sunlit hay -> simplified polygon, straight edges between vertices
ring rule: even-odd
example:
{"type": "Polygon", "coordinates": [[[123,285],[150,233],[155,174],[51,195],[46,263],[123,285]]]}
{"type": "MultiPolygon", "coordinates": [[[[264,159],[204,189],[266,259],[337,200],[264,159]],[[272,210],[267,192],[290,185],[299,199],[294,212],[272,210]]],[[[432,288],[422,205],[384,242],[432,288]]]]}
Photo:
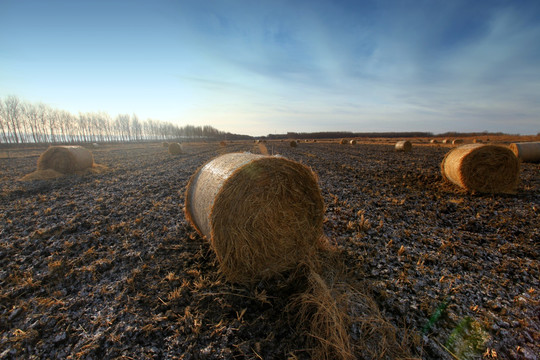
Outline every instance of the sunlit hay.
{"type": "Polygon", "coordinates": [[[300,331],[305,332],[310,340],[308,342],[311,358],[317,360],[328,360],[332,359],[349,360],[355,359],[350,339],[349,331],[350,323],[347,306],[347,294],[333,280],[325,279],[309,264],[303,266],[305,289],[296,295],[288,306],[290,312],[294,314],[296,324],[300,331]]]}
{"type": "Polygon", "coordinates": [[[172,143],[171,142],[168,146],[168,152],[172,155],[178,155],[183,153],[183,149],[181,144],[176,142],[172,143]]]}
{"type": "Polygon", "coordinates": [[[468,144],[456,148],[447,153],[441,164],[441,171],[444,178],[468,191],[486,193],[515,193],[519,178],[519,160],[509,148],[501,146],[478,144],[468,144]]]}
{"type": "Polygon", "coordinates": [[[301,260],[314,256],[322,238],[324,205],[315,174],[310,169],[299,163],[276,156],[268,156],[245,153],[229,153],[213,159],[197,171],[191,178],[187,186],[185,210],[186,216],[195,228],[209,240],[218,260],[220,269],[229,281],[247,283],[270,277],[294,267],[301,260]]]}
{"type": "Polygon", "coordinates": [[[410,152],[412,149],[412,144],[410,141],[404,140],[406,141],[398,141],[395,145],[395,150],[397,151],[406,152],[410,152]]]}
{"type": "Polygon", "coordinates": [[[43,170],[37,170],[31,173],[26,175],[19,180],[23,181],[44,180],[50,180],[59,178],[65,175],[65,174],[59,172],[52,169],[45,169],[43,170]]]}
{"type": "Polygon", "coordinates": [[[452,143],[452,140],[448,139],[445,139],[441,142],[444,144],[448,144],[452,143]]]}
{"type": "Polygon", "coordinates": [[[430,142],[432,144],[436,144],[439,142],[435,139],[431,139],[430,142]]]}
{"type": "MultiPolygon", "coordinates": [[[[59,178],[65,176],[66,174],[56,171],[52,169],[45,169],[43,170],[37,170],[33,172],[22,177],[19,181],[47,180],[51,180],[59,178]]],[[[77,170],[69,174],[72,175],[103,174],[109,170],[106,166],[94,163],[92,167],[86,168],[82,170],[77,170]]]]}
{"type": "Polygon", "coordinates": [[[260,153],[264,155],[269,155],[268,149],[267,148],[265,144],[261,143],[257,144],[257,145],[260,153]]]}
{"type": "Polygon", "coordinates": [[[295,140],[291,140],[293,141],[290,141],[290,147],[297,147],[298,145],[298,144],[295,140]]]}
{"type": "Polygon", "coordinates": [[[50,146],[39,158],[37,164],[37,169],[42,170],[51,169],[64,174],[72,173],[92,167],[94,161],[93,156],[91,151],[81,146],[50,146]]]}
{"type": "Polygon", "coordinates": [[[358,142],[354,139],[352,139],[352,141],[351,139],[349,143],[352,145],[354,145],[358,142]]]}
{"type": "Polygon", "coordinates": [[[348,144],[348,140],[346,139],[341,139],[340,142],[341,145],[345,145],[348,144]]]}
{"type": "Polygon", "coordinates": [[[220,141],[220,144],[218,144],[222,147],[226,147],[227,145],[228,144],[224,141],[220,141]]]}
{"type": "Polygon", "coordinates": [[[454,139],[452,142],[453,145],[458,145],[463,143],[463,140],[461,139],[454,139]]]}
{"type": "Polygon", "coordinates": [[[525,142],[521,143],[512,143],[508,146],[513,152],[521,161],[526,162],[540,162],[540,142],[525,142]]]}
{"type": "Polygon", "coordinates": [[[164,148],[168,148],[169,147],[169,143],[167,142],[162,142],[162,147],[164,148]]]}
{"type": "Polygon", "coordinates": [[[480,139],[475,139],[474,138],[473,143],[482,143],[484,142],[480,139]]]}

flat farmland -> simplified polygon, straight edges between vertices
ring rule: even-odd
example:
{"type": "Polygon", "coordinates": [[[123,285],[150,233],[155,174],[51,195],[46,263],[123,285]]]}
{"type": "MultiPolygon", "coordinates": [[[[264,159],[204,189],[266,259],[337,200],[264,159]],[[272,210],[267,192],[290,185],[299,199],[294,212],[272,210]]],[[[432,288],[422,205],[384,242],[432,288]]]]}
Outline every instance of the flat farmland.
{"type": "MultiPolygon", "coordinates": [[[[256,153],[266,150],[250,142],[228,142],[225,147],[215,143],[185,143],[184,154],[172,156],[158,143],[114,145],[102,145],[93,150],[95,162],[109,168],[105,173],[67,176],[54,180],[17,181],[35,169],[38,156],[46,147],[0,149],[0,358],[135,359],[309,359],[307,336],[292,323],[288,303],[293,287],[276,280],[249,286],[228,283],[217,270],[216,259],[207,241],[190,226],[183,213],[186,185],[191,175],[207,161],[223,153],[248,151],[256,153]]],[[[414,141],[411,153],[395,152],[392,141],[380,140],[344,145],[333,142],[302,142],[293,148],[288,141],[270,141],[265,144],[267,152],[306,164],[316,173],[325,203],[324,234],[340,252],[351,276],[363,284],[380,311],[380,316],[398,329],[417,359],[539,359],[540,347],[540,163],[522,163],[517,194],[507,195],[469,194],[443,180],[439,165],[451,146],[414,141]]],[[[353,342],[370,335],[351,325],[350,332],[353,342]]],[[[358,350],[356,358],[370,358],[358,350]]]]}

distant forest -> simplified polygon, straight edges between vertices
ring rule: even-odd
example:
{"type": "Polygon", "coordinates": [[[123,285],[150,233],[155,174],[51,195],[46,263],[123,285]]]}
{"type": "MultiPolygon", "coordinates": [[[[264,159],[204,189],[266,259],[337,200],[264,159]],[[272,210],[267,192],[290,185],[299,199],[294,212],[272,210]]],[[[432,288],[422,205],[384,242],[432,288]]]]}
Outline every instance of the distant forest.
{"type": "Polygon", "coordinates": [[[432,137],[436,136],[443,137],[463,137],[472,136],[495,135],[508,135],[501,132],[489,132],[485,131],[481,132],[469,132],[465,133],[461,132],[449,132],[438,134],[434,134],[430,132],[352,132],[342,131],[340,132],[321,132],[305,133],[289,132],[285,134],[271,134],[266,137],[268,139],[322,139],[349,138],[405,138],[428,137],[432,137]]]}
{"type": "Polygon", "coordinates": [[[99,112],[81,113],[74,115],[67,111],[56,109],[42,103],[35,104],[23,101],[15,96],[9,96],[4,99],[0,98],[0,143],[9,144],[40,143],[83,143],[106,142],[124,142],[198,139],[219,140],[225,139],[230,140],[251,139],[250,136],[227,133],[218,130],[210,126],[195,126],[191,125],[179,126],[166,122],[151,119],[141,120],[135,115],[118,115],[113,119],[107,113],[99,112]]]}

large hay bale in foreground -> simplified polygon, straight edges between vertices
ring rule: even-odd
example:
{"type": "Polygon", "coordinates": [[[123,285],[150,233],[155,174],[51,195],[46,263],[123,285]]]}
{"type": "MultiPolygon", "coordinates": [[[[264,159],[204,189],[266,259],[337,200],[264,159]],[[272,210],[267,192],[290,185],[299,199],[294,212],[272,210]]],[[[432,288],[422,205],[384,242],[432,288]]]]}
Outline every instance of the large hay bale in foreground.
{"type": "Polygon", "coordinates": [[[519,161],[512,151],[506,147],[493,145],[475,144],[468,144],[456,148],[447,153],[441,164],[441,171],[444,178],[457,185],[469,191],[488,193],[514,193],[518,184],[519,176],[519,161]]]}
{"type": "Polygon", "coordinates": [[[50,146],[39,158],[37,164],[37,169],[42,170],[51,169],[64,174],[71,173],[89,168],[93,166],[94,162],[93,156],[91,151],[81,146],[50,146]]]}
{"type": "Polygon", "coordinates": [[[176,155],[181,154],[183,153],[183,149],[181,144],[176,142],[172,143],[171,142],[168,146],[168,152],[172,155],[176,155]]]}
{"type": "Polygon", "coordinates": [[[259,155],[247,153],[229,153],[213,159],[198,170],[191,178],[187,186],[185,208],[186,216],[199,233],[209,240],[220,264],[220,269],[228,280],[235,282],[250,282],[269,277],[295,267],[301,261],[314,256],[320,245],[323,238],[323,220],[324,204],[316,177],[310,169],[299,163],[288,160],[282,157],[259,155]]]}
{"type": "Polygon", "coordinates": [[[412,144],[410,141],[404,140],[406,141],[398,141],[395,145],[395,149],[396,151],[409,152],[412,150],[412,144]]]}
{"type": "Polygon", "coordinates": [[[513,152],[521,161],[526,162],[540,162],[540,142],[525,142],[521,143],[512,143],[508,146],[513,152]]]}

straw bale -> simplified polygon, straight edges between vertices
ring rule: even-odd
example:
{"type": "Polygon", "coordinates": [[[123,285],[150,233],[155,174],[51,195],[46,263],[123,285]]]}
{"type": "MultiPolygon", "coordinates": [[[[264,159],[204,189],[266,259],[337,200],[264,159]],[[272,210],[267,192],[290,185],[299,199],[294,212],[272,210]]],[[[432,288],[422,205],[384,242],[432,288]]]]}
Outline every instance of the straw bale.
{"type": "Polygon", "coordinates": [[[506,147],[493,145],[477,144],[468,144],[456,148],[447,153],[441,164],[441,171],[444,178],[453,183],[471,192],[494,193],[515,193],[516,188],[519,180],[519,161],[512,151],[506,147]]]}
{"type": "Polygon", "coordinates": [[[463,142],[463,140],[461,139],[456,139],[452,141],[452,144],[455,145],[462,144],[463,142]]]}
{"type": "Polygon", "coordinates": [[[480,139],[475,139],[474,138],[473,143],[482,143],[484,142],[480,139]]]}
{"type": "Polygon", "coordinates": [[[297,147],[298,145],[298,143],[297,142],[293,140],[294,141],[290,141],[290,147],[297,147]]]}
{"type": "Polygon", "coordinates": [[[353,145],[355,145],[357,143],[355,139],[351,139],[353,140],[350,140],[350,144],[353,145]]]}
{"type": "Polygon", "coordinates": [[[185,208],[186,216],[199,233],[209,240],[218,260],[220,269],[230,282],[252,282],[262,278],[268,278],[295,267],[302,259],[313,257],[323,240],[323,220],[324,204],[316,177],[310,169],[299,163],[277,156],[269,156],[246,153],[229,153],[213,159],[198,170],[191,178],[187,186],[185,208]]]}
{"type": "Polygon", "coordinates": [[[343,145],[348,144],[348,140],[346,139],[341,139],[340,141],[340,145],[341,144],[343,145]]]}
{"type": "Polygon", "coordinates": [[[442,142],[443,144],[447,144],[452,143],[452,140],[448,139],[444,139],[442,142]]]}
{"type": "Polygon", "coordinates": [[[168,152],[173,155],[183,154],[183,149],[181,144],[176,142],[172,143],[171,142],[168,146],[168,152]]]}
{"type": "Polygon", "coordinates": [[[540,142],[525,142],[521,143],[511,143],[509,146],[513,152],[521,161],[526,162],[540,162],[540,142]]]}
{"type": "Polygon", "coordinates": [[[226,147],[227,145],[228,144],[224,141],[220,141],[220,146],[222,147],[226,147]]]}
{"type": "Polygon", "coordinates": [[[395,149],[396,151],[409,152],[412,150],[412,144],[410,141],[406,140],[404,141],[398,141],[395,145],[395,149]]]}
{"type": "Polygon", "coordinates": [[[39,158],[37,164],[37,169],[42,170],[51,169],[64,174],[71,173],[93,167],[94,161],[91,151],[81,146],[50,146],[39,158]]]}
{"type": "Polygon", "coordinates": [[[431,138],[430,143],[435,144],[439,143],[438,142],[436,139],[432,139],[431,138]]]}

